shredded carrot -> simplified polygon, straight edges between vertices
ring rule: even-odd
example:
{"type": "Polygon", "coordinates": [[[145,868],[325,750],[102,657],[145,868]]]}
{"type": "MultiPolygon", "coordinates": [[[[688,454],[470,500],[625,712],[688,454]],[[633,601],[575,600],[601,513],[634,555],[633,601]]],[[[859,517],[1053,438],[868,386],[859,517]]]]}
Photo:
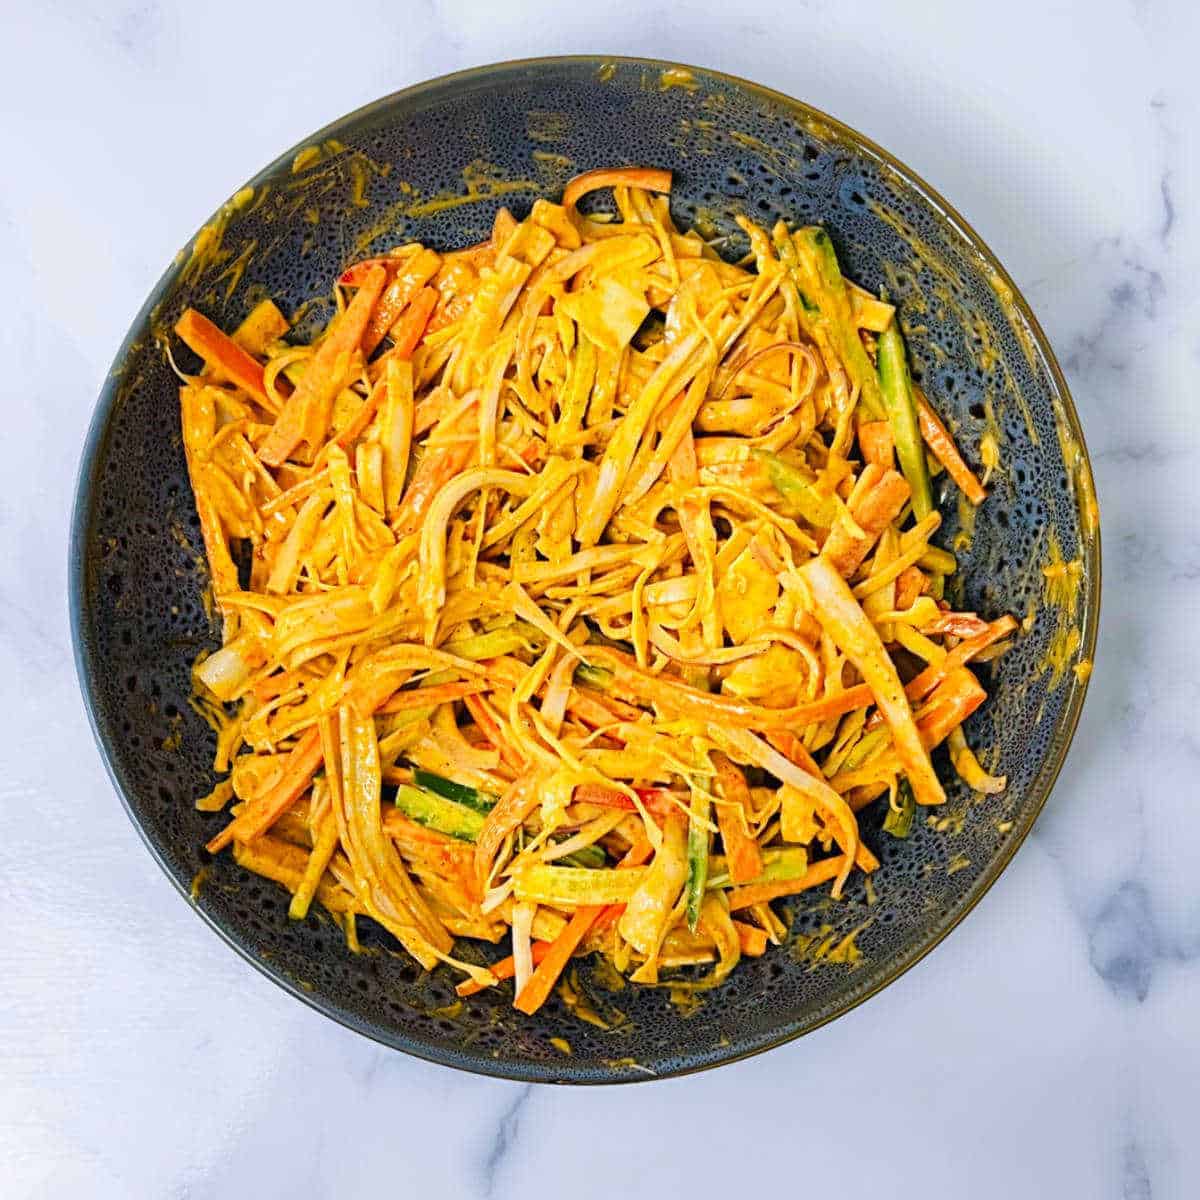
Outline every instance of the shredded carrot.
{"type": "Polygon", "coordinates": [[[720,723],[739,728],[785,728],[798,727],[825,720],[870,702],[870,689],[861,685],[818,701],[777,709],[772,709],[731,699],[724,695],[704,693],[676,679],[646,674],[628,656],[604,646],[587,646],[586,651],[589,658],[613,670],[615,690],[626,689],[641,700],[657,704],[684,717],[720,723]]]}
{"type": "Polygon", "coordinates": [[[335,395],[350,380],[338,377],[347,368],[341,364],[360,346],[363,333],[375,304],[386,282],[387,274],[383,267],[376,265],[369,272],[346,310],[338,319],[308,363],[300,386],[292,394],[258,451],[260,459],[269,466],[279,467],[307,437],[323,435],[328,424],[328,414],[323,411],[332,405],[335,395]]]}
{"type": "MultiPolygon", "coordinates": [[[[435,274],[441,262],[439,256],[430,251],[421,251],[408,263],[394,274],[380,298],[363,334],[362,345],[364,354],[370,355],[394,326],[404,311],[423,290],[433,292],[423,287],[435,274]]],[[[400,357],[410,357],[410,349],[400,357]]],[[[436,303],[437,293],[433,294],[433,303],[436,303]]]]}
{"type": "Polygon", "coordinates": [[[525,761],[519,750],[512,745],[502,732],[499,725],[487,707],[485,702],[473,695],[463,695],[463,701],[486,740],[498,750],[502,759],[512,768],[519,771],[524,769],[525,761]]]}
{"type": "Polygon", "coordinates": [[[514,1007],[528,1015],[537,1011],[548,997],[562,971],[595,920],[603,910],[603,906],[582,906],[576,910],[568,924],[539,963],[531,977],[514,1001],[514,1007]]]}
{"type": "Polygon", "coordinates": [[[955,483],[973,505],[978,506],[984,502],[987,496],[986,490],[962,458],[954,441],[940,418],[922,395],[917,393],[917,412],[920,431],[923,439],[936,459],[940,462],[955,483]]]}
{"type": "Polygon", "coordinates": [[[402,266],[406,260],[398,256],[381,256],[360,260],[344,270],[338,278],[338,284],[349,287],[361,287],[373,269],[377,266],[383,267],[390,275],[402,266]]]}
{"type": "MultiPolygon", "coordinates": [[[[498,981],[510,980],[515,974],[515,959],[510,955],[490,965],[489,969],[498,981]]],[[[535,966],[543,962],[552,949],[554,943],[543,941],[533,941],[531,948],[532,958],[535,966]]],[[[456,985],[456,993],[461,997],[466,997],[485,990],[487,985],[468,979],[456,985]]]]}
{"type": "Polygon", "coordinates": [[[285,762],[280,778],[270,790],[249,802],[229,825],[206,844],[210,853],[217,853],[234,840],[251,841],[262,834],[288,809],[293,805],[308,788],[314,775],[322,760],[320,735],[316,728],[310,728],[302,737],[285,762]]]}
{"type": "Polygon", "coordinates": [[[264,371],[263,366],[205,317],[193,308],[187,308],[176,323],[175,332],[205,362],[252,396],[270,410],[273,406],[263,385],[264,371]]]}
{"type": "MultiPolygon", "coordinates": [[[[562,971],[584,935],[609,927],[625,909],[624,904],[580,908],[576,914],[591,914],[591,918],[569,943],[564,941],[570,929],[570,924],[555,942],[534,942],[531,947],[535,967],[549,960],[553,950],[556,955],[547,971],[553,971],[553,977],[539,983],[536,989],[527,995],[527,1004],[537,1000],[533,1008],[523,1008],[518,997],[516,1007],[531,1013],[545,1001],[562,971]]],[[[642,866],[652,854],[652,848],[645,842],[638,844],[627,853],[617,868],[642,866]]],[[[515,973],[515,960],[510,956],[492,965],[491,970],[498,980],[512,978],[515,973]]],[[[484,989],[469,979],[458,985],[457,995],[468,996],[484,989]]],[[[522,996],[533,983],[532,978],[522,996]]]]}
{"type": "Polygon", "coordinates": [[[898,471],[869,463],[861,474],[849,498],[848,507],[857,529],[852,529],[844,524],[835,525],[822,550],[822,554],[842,575],[849,576],[858,568],[882,533],[896,517],[910,497],[909,485],[898,471]]]}
{"type": "Polygon", "coordinates": [[[755,925],[735,920],[733,924],[738,936],[741,953],[750,957],[759,957],[766,953],[768,938],[766,931],[755,925]]]}
{"type": "Polygon", "coordinates": [[[916,723],[923,743],[928,749],[939,745],[973,713],[986,699],[986,693],[973,674],[965,668],[955,668],[936,688],[916,717],[916,723]]]}
{"type": "MultiPolygon", "coordinates": [[[[599,784],[583,783],[575,787],[574,798],[577,802],[593,804],[602,807],[623,809],[632,812],[637,811],[637,806],[631,797],[625,792],[599,784]]],[[[643,807],[649,812],[657,816],[666,816],[673,812],[678,812],[680,798],[686,799],[686,793],[672,794],[668,789],[640,787],[634,789],[643,807]]]]}
{"type": "Polygon", "coordinates": [[[833,879],[845,868],[844,857],[833,857],[818,861],[810,866],[803,875],[793,878],[736,888],[729,892],[729,906],[732,911],[737,911],[816,887],[833,879]]]}
{"type": "Polygon", "coordinates": [[[614,187],[633,187],[666,194],[671,191],[672,177],[670,171],[650,168],[624,168],[620,169],[600,169],[587,172],[573,178],[567,185],[563,195],[563,207],[571,211],[584,195],[600,189],[614,187]]]}
{"type": "MultiPolygon", "coordinates": [[[[604,906],[582,906],[577,909],[571,920],[540,961],[533,975],[514,1001],[514,1008],[531,1015],[545,1002],[563,970],[585,935],[602,921],[616,920],[626,908],[624,904],[604,906]]],[[[618,869],[639,866],[648,857],[649,845],[636,847],[618,864],[618,869]]]]}
{"type": "Polygon", "coordinates": [[[404,359],[411,358],[424,333],[430,317],[438,300],[438,293],[433,288],[422,288],[416,295],[393,329],[394,351],[397,357],[404,359]]]}
{"type": "MultiPolygon", "coordinates": [[[[985,631],[966,638],[947,653],[943,659],[926,667],[905,685],[905,692],[910,702],[916,703],[927,697],[940,682],[953,670],[964,665],[988,647],[1014,631],[1018,625],[1014,618],[1007,616],[990,623],[985,631]]],[[[866,727],[869,731],[883,724],[883,714],[876,713],[867,719],[866,727]]]]}
{"type": "Polygon", "coordinates": [[[471,446],[459,443],[452,443],[444,448],[426,454],[413,474],[400,503],[400,511],[394,523],[395,532],[401,536],[420,528],[425,514],[441,487],[458,473],[471,456],[471,446]]]}

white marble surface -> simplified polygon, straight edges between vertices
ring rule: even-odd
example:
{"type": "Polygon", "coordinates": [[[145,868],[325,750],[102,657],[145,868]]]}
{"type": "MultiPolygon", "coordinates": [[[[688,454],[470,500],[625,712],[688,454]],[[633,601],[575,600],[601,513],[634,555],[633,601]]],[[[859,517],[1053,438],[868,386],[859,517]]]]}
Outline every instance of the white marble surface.
{"type": "Polygon", "coordinates": [[[0,305],[5,482],[0,501],[0,1105],[0,1192],[6,1197],[308,1196],[571,1197],[801,1194],[948,1197],[1179,1197],[1200,1195],[1200,880],[1195,778],[1200,762],[1200,553],[1194,540],[1200,492],[1200,360],[1197,18],[1190,0],[1012,0],[1007,4],[668,1],[635,22],[633,5],[514,0],[497,16],[481,0],[318,4],[48,3],[0,5],[0,305]],[[71,664],[65,607],[66,527],[76,462],[95,395],[130,318],[181,242],[248,175],[309,132],[377,95],[462,66],[540,52],[643,53],[722,67],[814,102],[875,137],[932,181],[970,217],[1030,297],[1067,369],[1096,463],[1107,561],[1102,640],[1088,707],[1066,770],[1032,838],[962,930],[882,996],[808,1038],[763,1057],[694,1078],[610,1091],[533,1088],[468,1077],[377,1048],[292,1001],[221,944],[176,896],[123,815],[90,741],[71,664]]]}

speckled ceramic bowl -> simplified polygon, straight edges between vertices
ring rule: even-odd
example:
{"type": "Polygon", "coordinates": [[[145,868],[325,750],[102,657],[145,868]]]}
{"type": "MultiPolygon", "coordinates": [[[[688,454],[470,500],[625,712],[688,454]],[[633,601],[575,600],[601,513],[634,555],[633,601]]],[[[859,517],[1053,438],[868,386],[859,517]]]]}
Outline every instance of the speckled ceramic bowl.
{"type": "Polygon", "coordinates": [[[342,1023],[391,1046],[452,1066],[529,1080],[591,1082],[635,1080],[709,1067],[776,1045],[821,1025],[884,987],[939,942],[996,879],[1037,817],[1064,759],[1082,705],[1096,628],[1100,578],[1094,495],[1081,432],[1064,381],[1036,321],[1000,265],[965,222],[927,185],[865,138],[796,101],[734,78],[647,61],[576,58],[520,62],[464,72],[397,93],[337,122],[277,160],[236,194],[179,254],[134,322],[100,397],[82,459],[70,552],[72,612],[82,689],[104,758],[131,817],[172,882],[216,931],[284,989],[342,1023]],[[963,606],[991,617],[1009,610],[1030,621],[1014,650],[983,673],[992,699],[969,721],[968,736],[1010,786],[1000,798],[973,797],[946,772],[951,802],[904,842],[879,835],[877,814],[867,814],[863,834],[882,859],[869,899],[861,875],[843,903],[812,895],[790,903],[791,942],[739,966],[727,986],[685,1005],[665,990],[624,986],[586,961],[570,968],[573,1007],[557,996],[533,1019],[513,1011],[505,988],[457,1004],[448,972],[425,973],[365,921],[362,955],[349,954],[337,929],[319,914],[291,924],[283,892],[201,847],[225,818],[196,812],[191,799],[211,788],[212,734],[188,706],[190,663],[217,638],[204,604],[199,532],[181,449],[176,382],[163,355],[162,332],[192,303],[229,328],[266,294],[310,326],[329,315],[331,279],[352,259],[410,237],[446,249],[483,239],[500,204],[522,211],[580,170],[617,163],[674,169],[673,213],[738,256],[744,250],[732,218],[743,210],[759,221],[820,222],[830,230],[848,274],[873,289],[885,285],[901,307],[915,368],[970,456],[989,426],[1000,443],[1002,467],[970,530],[953,496],[943,503],[945,546],[962,544],[963,606]],[[1056,553],[1078,566],[1075,593],[1063,603],[1048,603],[1041,567],[1056,553]]]}

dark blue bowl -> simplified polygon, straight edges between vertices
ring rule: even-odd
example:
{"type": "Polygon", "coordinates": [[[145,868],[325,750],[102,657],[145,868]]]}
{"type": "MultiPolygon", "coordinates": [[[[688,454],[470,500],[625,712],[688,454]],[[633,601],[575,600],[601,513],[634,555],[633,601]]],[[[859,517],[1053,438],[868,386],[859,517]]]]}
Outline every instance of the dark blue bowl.
{"type": "Polygon", "coordinates": [[[131,818],[169,877],[217,932],[286,990],[346,1025],[396,1048],[475,1072],[541,1081],[614,1082],[693,1071],[760,1051],[809,1031],[883,988],[940,941],[996,879],[1032,825],[1062,764],[1083,703],[1097,623],[1101,564],[1093,487],[1079,424],[1060,371],[1032,313],[990,251],[940,196],[878,147],[820,112],[739,79],[650,61],[570,57],[477,68],[409,89],[344,118],[277,160],[233,197],[178,256],[137,316],[102,392],[83,453],[70,549],[70,591],[78,670],[97,741],[131,818]],[[841,904],[813,894],[791,903],[792,941],[740,966],[723,989],[695,998],[620,984],[590,962],[571,967],[575,1011],[558,995],[532,1019],[515,1012],[504,989],[457,1003],[448,972],[425,973],[365,921],[362,955],[350,955],[339,932],[319,914],[291,924],[283,892],[201,847],[225,818],[196,812],[191,800],[212,788],[213,735],[188,706],[190,664],[217,636],[202,599],[206,576],[181,446],[176,382],[164,357],[165,332],[189,303],[229,328],[264,294],[311,326],[329,315],[331,279],[352,259],[410,237],[447,249],[483,239],[501,203],[519,212],[584,169],[624,163],[673,168],[676,220],[724,238],[730,256],[743,253],[733,215],[825,224],[851,277],[898,300],[917,372],[969,456],[990,427],[1002,454],[991,497],[967,529],[953,494],[944,500],[942,545],[960,547],[963,608],[1028,617],[1028,629],[1011,652],[982,672],[992,698],[968,723],[969,739],[1010,786],[999,798],[972,796],[945,770],[951,803],[904,842],[878,833],[879,815],[866,815],[863,834],[882,859],[870,904],[862,880],[841,904]],[[1046,595],[1042,566],[1056,553],[1078,573],[1071,596],[1046,595]]]}

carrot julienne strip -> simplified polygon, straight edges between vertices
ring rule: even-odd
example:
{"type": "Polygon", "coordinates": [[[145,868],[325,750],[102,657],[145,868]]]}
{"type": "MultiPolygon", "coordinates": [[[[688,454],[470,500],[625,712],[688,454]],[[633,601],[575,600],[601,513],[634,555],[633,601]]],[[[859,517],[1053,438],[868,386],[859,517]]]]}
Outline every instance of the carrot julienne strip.
{"type": "Polygon", "coordinates": [[[836,877],[845,867],[844,856],[836,856],[818,861],[809,867],[803,875],[795,878],[736,888],[729,892],[728,898],[731,911],[737,911],[816,887],[836,877]]]}
{"type": "Polygon", "coordinates": [[[923,395],[917,392],[917,411],[919,428],[923,439],[936,459],[940,462],[955,483],[973,505],[980,506],[987,497],[987,492],[963,459],[953,439],[938,415],[923,395]]]}
{"type": "Polygon", "coordinates": [[[264,370],[261,364],[232,340],[207,318],[193,308],[187,308],[175,325],[175,332],[196,354],[212,367],[218,370],[270,411],[274,406],[267,393],[263,384],[264,370]]]}
{"type": "Polygon", "coordinates": [[[319,731],[314,726],[304,733],[285,763],[281,777],[269,791],[249,802],[229,825],[206,844],[209,853],[217,853],[234,840],[250,841],[265,832],[283,812],[292,806],[307,789],[322,760],[322,749],[319,731]]]}
{"type": "Polygon", "coordinates": [[[359,348],[367,322],[387,279],[387,274],[383,267],[376,265],[371,270],[348,307],[335,322],[308,363],[301,383],[293,392],[258,451],[259,458],[269,466],[279,467],[306,438],[312,435],[314,412],[333,402],[329,383],[335,379],[340,364],[359,348]]]}
{"type": "Polygon", "coordinates": [[[649,191],[667,193],[671,191],[672,180],[671,171],[649,168],[624,168],[620,169],[598,169],[578,175],[568,182],[563,194],[563,207],[571,211],[583,196],[598,189],[620,186],[642,188],[649,191]]]}

